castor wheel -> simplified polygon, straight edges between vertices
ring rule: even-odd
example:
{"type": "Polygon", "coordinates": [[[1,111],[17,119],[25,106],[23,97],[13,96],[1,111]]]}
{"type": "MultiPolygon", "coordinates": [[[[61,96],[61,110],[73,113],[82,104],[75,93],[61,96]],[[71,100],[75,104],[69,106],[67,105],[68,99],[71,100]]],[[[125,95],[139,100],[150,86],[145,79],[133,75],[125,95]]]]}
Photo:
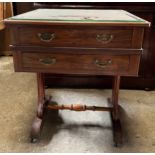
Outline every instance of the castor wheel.
{"type": "Polygon", "coordinates": [[[36,143],[38,140],[38,138],[32,138],[31,136],[31,143],[36,143]]]}

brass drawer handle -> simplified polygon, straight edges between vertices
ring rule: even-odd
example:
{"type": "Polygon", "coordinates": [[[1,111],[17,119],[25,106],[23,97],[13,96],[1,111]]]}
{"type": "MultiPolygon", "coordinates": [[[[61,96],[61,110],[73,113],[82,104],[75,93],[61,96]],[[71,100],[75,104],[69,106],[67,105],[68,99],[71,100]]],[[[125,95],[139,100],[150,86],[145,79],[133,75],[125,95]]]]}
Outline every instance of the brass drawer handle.
{"type": "Polygon", "coordinates": [[[45,58],[43,59],[39,59],[39,61],[41,64],[48,65],[52,65],[56,63],[56,59],[54,58],[45,58]]]}
{"type": "Polygon", "coordinates": [[[38,37],[39,37],[41,41],[48,42],[52,41],[55,37],[55,34],[53,33],[38,33],[38,37]]]}
{"type": "Polygon", "coordinates": [[[105,44],[109,43],[113,40],[114,36],[115,35],[109,34],[99,34],[96,36],[96,40],[105,44]]]}
{"type": "Polygon", "coordinates": [[[112,64],[112,60],[109,59],[109,60],[102,62],[100,62],[97,58],[95,61],[95,65],[99,66],[97,67],[105,68],[109,65],[112,64]]]}

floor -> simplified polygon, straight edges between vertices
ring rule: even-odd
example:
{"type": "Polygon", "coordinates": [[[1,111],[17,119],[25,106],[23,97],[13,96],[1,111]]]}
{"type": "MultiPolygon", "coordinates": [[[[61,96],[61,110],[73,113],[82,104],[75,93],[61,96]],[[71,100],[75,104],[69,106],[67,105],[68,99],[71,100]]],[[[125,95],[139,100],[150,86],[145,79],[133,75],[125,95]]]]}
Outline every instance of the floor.
{"type": "MultiPolygon", "coordinates": [[[[114,147],[113,142],[111,122],[110,117],[108,112],[81,112],[59,111],[59,113],[51,113],[49,112],[46,118],[45,126],[43,129],[40,141],[31,145],[29,136],[31,125],[36,112],[37,93],[36,76],[34,73],[14,73],[13,66],[12,57],[0,57],[0,115],[0,152],[46,152],[63,153],[72,152],[79,153],[94,152],[98,153],[109,152],[155,152],[155,91],[151,91],[125,90],[120,90],[120,101],[121,109],[120,114],[121,116],[124,134],[124,145],[119,148],[114,147]]],[[[101,89],[103,90],[93,89],[47,89],[46,94],[53,94],[53,99],[59,103],[68,104],[80,103],[94,105],[107,105],[106,98],[111,95],[111,90],[101,89]]]]}

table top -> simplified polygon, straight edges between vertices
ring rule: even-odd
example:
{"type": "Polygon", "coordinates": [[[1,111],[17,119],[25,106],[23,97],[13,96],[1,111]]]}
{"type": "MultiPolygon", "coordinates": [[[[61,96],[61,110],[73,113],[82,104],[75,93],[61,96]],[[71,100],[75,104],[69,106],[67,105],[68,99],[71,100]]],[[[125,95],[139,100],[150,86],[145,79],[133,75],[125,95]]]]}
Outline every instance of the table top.
{"type": "Polygon", "coordinates": [[[32,11],[15,16],[12,17],[6,20],[11,22],[14,21],[14,22],[19,21],[28,22],[26,21],[35,22],[50,22],[55,23],[53,22],[62,23],[103,23],[111,23],[115,24],[118,23],[122,24],[131,23],[141,25],[149,26],[151,24],[145,20],[138,17],[124,10],[96,10],[76,9],[38,9],[32,11]]]}

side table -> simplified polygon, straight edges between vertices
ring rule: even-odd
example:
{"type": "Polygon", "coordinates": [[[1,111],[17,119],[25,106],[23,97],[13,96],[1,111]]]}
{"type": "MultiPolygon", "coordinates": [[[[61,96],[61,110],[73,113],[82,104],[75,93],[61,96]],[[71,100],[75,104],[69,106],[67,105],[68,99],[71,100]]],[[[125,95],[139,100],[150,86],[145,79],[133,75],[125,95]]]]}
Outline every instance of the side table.
{"type": "Polygon", "coordinates": [[[123,10],[86,10],[82,9],[78,10],[68,9],[39,9],[19,15],[18,15],[5,20],[5,24],[11,29],[12,35],[12,42],[11,47],[14,51],[13,54],[15,71],[20,72],[37,72],[38,90],[38,105],[36,117],[33,123],[31,133],[31,141],[35,143],[39,137],[43,123],[43,118],[45,113],[45,109],[60,110],[66,109],[70,110],[81,111],[89,110],[98,111],[109,111],[111,114],[113,126],[114,142],[116,146],[122,143],[122,132],[119,114],[119,106],[118,102],[120,81],[120,76],[138,76],[140,57],[142,53],[142,46],[144,29],[150,25],[150,23],[123,10]],[[45,97],[44,73],[75,75],[108,75],[113,76],[113,83],[112,96],[109,100],[112,106],[106,107],[91,106],[81,105],[55,105],[50,98],[45,97]]]}

